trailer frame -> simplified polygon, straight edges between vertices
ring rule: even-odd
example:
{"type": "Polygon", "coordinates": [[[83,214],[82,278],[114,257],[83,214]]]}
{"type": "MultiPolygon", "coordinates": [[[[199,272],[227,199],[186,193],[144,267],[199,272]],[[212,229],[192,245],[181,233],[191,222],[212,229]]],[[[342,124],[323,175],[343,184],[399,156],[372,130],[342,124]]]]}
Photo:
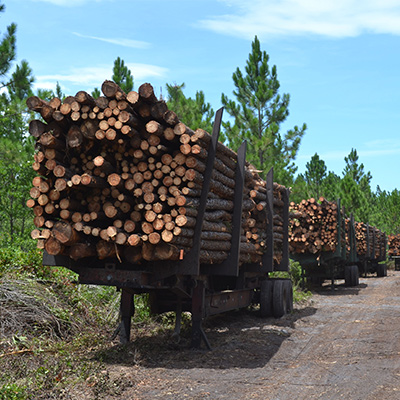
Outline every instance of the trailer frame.
{"type": "Polygon", "coordinates": [[[288,230],[289,188],[284,193],[283,257],[280,263],[274,262],[273,218],[273,170],[268,171],[266,199],[268,222],[265,227],[267,236],[266,250],[260,263],[239,265],[241,227],[243,204],[243,193],[245,178],[245,164],[247,143],[243,142],[237,153],[236,177],[232,226],[231,250],[227,259],[219,264],[200,264],[200,240],[215,157],[223,109],[217,111],[210,143],[203,184],[194,233],[193,247],[178,261],[150,261],[140,264],[121,262],[118,257],[102,260],[92,257],[85,258],[74,261],[67,256],[53,256],[44,251],[43,266],[63,266],[77,273],[81,284],[114,286],[122,292],[120,302],[121,318],[118,330],[121,344],[130,342],[131,321],[135,311],[134,294],[149,293],[150,305],[153,312],[158,313],[173,311],[176,315],[175,335],[179,335],[181,311],[189,311],[192,316],[192,324],[191,347],[199,348],[203,341],[208,349],[212,348],[202,327],[204,319],[209,316],[248,306],[256,302],[261,302],[262,315],[279,317],[293,309],[292,285],[290,279],[270,279],[269,273],[275,271],[289,271],[288,230]]]}

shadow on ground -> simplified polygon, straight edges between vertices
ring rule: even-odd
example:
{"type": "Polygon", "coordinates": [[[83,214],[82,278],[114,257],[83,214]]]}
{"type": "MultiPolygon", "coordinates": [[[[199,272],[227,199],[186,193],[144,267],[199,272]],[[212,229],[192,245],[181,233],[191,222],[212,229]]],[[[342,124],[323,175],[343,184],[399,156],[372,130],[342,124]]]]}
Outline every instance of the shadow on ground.
{"type": "Polygon", "coordinates": [[[265,366],[276,353],[284,341],[289,339],[295,328],[295,322],[299,319],[312,315],[317,311],[313,306],[305,306],[280,319],[266,318],[260,318],[257,311],[247,309],[230,312],[214,316],[207,319],[204,324],[204,330],[213,350],[206,350],[203,342],[201,349],[190,349],[190,343],[191,335],[190,326],[183,330],[179,344],[171,339],[171,331],[152,334],[132,330],[133,341],[125,345],[114,345],[93,355],[97,359],[107,364],[118,364],[128,366],[138,365],[149,368],[187,369],[198,368],[226,369],[235,368],[259,368],[265,366]]]}
{"type": "Polygon", "coordinates": [[[327,282],[320,286],[312,286],[310,289],[311,291],[320,295],[331,296],[356,295],[357,295],[369,285],[365,283],[361,283],[357,286],[353,287],[346,286],[343,280],[343,283],[339,281],[340,282],[336,282],[334,286],[327,282]]]}

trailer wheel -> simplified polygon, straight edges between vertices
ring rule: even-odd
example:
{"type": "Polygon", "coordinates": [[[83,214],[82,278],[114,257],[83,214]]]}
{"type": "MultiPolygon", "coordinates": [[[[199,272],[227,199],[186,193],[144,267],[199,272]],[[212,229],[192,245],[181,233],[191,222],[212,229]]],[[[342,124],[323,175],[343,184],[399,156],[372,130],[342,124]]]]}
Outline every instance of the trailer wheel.
{"type": "Polygon", "coordinates": [[[358,266],[356,265],[352,265],[350,266],[346,266],[345,269],[345,285],[351,287],[358,286],[359,284],[359,273],[358,266]]]}
{"type": "Polygon", "coordinates": [[[387,268],[386,264],[377,264],[376,270],[377,272],[377,277],[383,277],[387,276],[387,268]]]}
{"type": "Polygon", "coordinates": [[[359,270],[357,265],[353,265],[352,267],[353,271],[353,281],[354,285],[352,286],[358,286],[359,284],[359,270]]]}
{"type": "Polygon", "coordinates": [[[288,285],[287,287],[284,280],[275,280],[273,287],[273,315],[275,318],[279,318],[286,314],[287,310],[288,285]]]}
{"type": "Polygon", "coordinates": [[[285,285],[287,290],[286,293],[286,313],[290,313],[293,312],[293,292],[292,281],[288,279],[284,281],[284,285],[285,285]]]}
{"type": "Polygon", "coordinates": [[[261,317],[271,317],[272,315],[273,287],[273,281],[269,280],[265,280],[261,282],[260,293],[260,313],[261,317]]]}

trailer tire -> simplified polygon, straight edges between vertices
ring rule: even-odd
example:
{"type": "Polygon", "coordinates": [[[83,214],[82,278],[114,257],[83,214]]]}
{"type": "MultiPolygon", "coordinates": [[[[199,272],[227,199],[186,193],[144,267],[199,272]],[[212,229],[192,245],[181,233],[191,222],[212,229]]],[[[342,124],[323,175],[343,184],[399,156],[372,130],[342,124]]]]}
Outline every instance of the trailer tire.
{"type": "Polygon", "coordinates": [[[276,318],[280,318],[287,313],[287,303],[288,291],[288,287],[283,280],[278,279],[274,281],[273,288],[273,300],[272,304],[273,308],[273,316],[276,318]]]}
{"type": "Polygon", "coordinates": [[[357,265],[352,265],[350,266],[346,266],[345,269],[345,285],[351,287],[358,286],[359,284],[359,270],[357,265]]]}
{"type": "Polygon", "coordinates": [[[270,317],[272,316],[272,312],[273,290],[273,281],[271,280],[265,280],[261,282],[260,291],[260,314],[262,318],[270,317]]]}
{"type": "Polygon", "coordinates": [[[386,264],[377,264],[376,270],[377,272],[377,277],[383,277],[387,276],[387,268],[386,264]]]}
{"type": "Polygon", "coordinates": [[[359,269],[357,265],[353,265],[352,267],[353,271],[353,281],[354,285],[352,286],[358,286],[359,284],[359,269]]]}
{"type": "Polygon", "coordinates": [[[293,290],[292,281],[289,279],[284,281],[284,285],[285,285],[287,289],[286,294],[286,313],[290,313],[293,312],[293,290]]]}

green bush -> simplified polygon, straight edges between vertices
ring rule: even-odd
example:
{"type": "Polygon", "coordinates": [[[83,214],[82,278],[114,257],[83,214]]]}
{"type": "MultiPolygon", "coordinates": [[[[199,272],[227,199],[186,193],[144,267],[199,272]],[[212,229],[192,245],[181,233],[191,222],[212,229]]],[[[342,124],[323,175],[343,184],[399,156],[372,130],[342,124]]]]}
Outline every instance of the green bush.
{"type": "Polygon", "coordinates": [[[18,385],[14,384],[7,384],[0,387],[0,400],[24,400],[28,399],[28,395],[27,395],[25,387],[19,387],[18,385]]]}
{"type": "Polygon", "coordinates": [[[24,273],[29,273],[34,275],[41,279],[43,279],[47,277],[49,273],[49,267],[42,267],[42,251],[34,247],[22,247],[17,244],[8,245],[3,242],[0,245],[0,276],[5,273],[11,273],[15,274],[24,273]]]}

